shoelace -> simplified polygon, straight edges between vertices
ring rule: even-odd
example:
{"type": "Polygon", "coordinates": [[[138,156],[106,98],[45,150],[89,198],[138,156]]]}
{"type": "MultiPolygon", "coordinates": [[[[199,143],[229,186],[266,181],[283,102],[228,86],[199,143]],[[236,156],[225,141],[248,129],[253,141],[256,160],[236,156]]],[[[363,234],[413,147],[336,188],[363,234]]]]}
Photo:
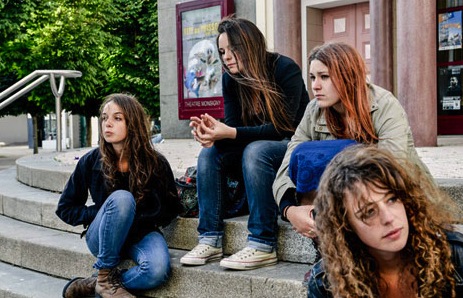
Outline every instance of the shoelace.
{"type": "Polygon", "coordinates": [[[248,247],[247,247],[242,250],[238,252],[234,255],[237,258],[244,259],[244,258],[252,256],[256,251],[256,249],[248,247]]]}
{"type": "Polygon", "coordinates": [[[195,247],[191,252],[193,254],[195,254],[206,251],[210,248],[209,247],[208,245],[199,245],[195,247]]]}
{"type": "Polygon", "coordinates": [[[113,294],[117,292],[118,288],[124,288],[121,282],[121,272],[119,268],[115,268],[111,270],[108,276],[108,280],[111,287],[111,289],[113,292],[113,294]]]}

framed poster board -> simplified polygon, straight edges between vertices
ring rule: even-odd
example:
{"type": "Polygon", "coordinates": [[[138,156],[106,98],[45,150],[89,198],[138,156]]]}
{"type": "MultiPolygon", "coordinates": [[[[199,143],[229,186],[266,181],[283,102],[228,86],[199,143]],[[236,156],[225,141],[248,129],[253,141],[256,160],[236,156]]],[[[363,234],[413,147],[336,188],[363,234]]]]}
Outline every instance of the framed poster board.
{"type": "Polygon", "coordinates": [[[223,16],[233,13],[233,0],[199,0],[176,4],[177,28],[177,65],[178,87],[178,111],[179,119],[188,119],[192,116],[196,116],[207,113],[216,118],[224,118],[224,107],[222,93],[222,66],[216,46],[217,26],[223,16]]]}
{"type": "Polygon", "coordinates": [[[447,50],[462,49],[462,11],[454,11],[450,12],[442,13],[438,15],[438,50],[441,51],[447,50]]]}
{"type": "Polygon", "coordinates": [[[463,65],[458,66],[438,67],[438,91],[439,95],[438,108],[438,115],[463,115],[462,99],[463,97],[462,87],[463,75],[463,65]]]}

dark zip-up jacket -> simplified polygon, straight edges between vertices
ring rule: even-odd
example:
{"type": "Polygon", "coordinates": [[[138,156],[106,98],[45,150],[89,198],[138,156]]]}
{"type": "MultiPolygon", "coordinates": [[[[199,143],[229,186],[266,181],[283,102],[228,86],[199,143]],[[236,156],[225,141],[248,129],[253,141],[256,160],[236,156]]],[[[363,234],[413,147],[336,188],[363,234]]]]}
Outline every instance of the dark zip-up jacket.
{"type": "MultiPolygon", "coordinates": [[[[97,148],[90,151],[80,158],[73,173],[70,178],[65,187],[60,198],[56,212],[57,216],[65,222],[73,226],[82,225],[87,228],[96,216],[98,211],[110,194],[106,190],[101,165],[101,155],[99,149],[97,148]],[[93,204],[86,205],[90,193],[93,204]]],[[[177,194],[174,177],[168,161],[161,155],[160,160],[161,173],[160,177],[165,180],[164,187],[152,177],[149,184],[151,187],[143,200],[137,204],[135,220],[129,233],[128,242],[140,241],[143,236],[152,231],[156,231],[161,227],[168,225],[178,214],[180,209],[180,205],[177,194]]],[[[126,186],[122,186],[120,189],[128,190],[126,186]]]]}

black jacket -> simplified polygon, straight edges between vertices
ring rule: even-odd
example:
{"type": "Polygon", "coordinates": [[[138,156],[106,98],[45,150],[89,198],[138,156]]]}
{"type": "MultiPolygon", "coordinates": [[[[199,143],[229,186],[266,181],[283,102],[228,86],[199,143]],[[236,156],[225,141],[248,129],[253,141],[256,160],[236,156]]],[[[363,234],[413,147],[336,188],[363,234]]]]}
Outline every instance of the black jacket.
{"type": "MultiPolygon", "coordinates": [[[[456,297],[463,297],[463,234],[456,232],[452,232],[450,231],[446,233],[447,235],[447,239],[450,245],[452,252],[452,261],[455,267],[455,274],[454,274],[456,285],[456,297]]],[[[310,274],[308,285],[308,297],[311,298],[333,297],[331,293],[325,289],[329,288],[328,287],[328,282],[325,278],[325,274],[323,262],[323,258],[312,267],[310,274]]],[[[447,297],[444,294],[443,297],[447,297]]]]}
{"type": "MultiPolygon", "coordinates": [[[[106,190],[100,162],[101,157],[99,149],[95,148],[81,157],[74,171],[66,185],[60,198],[56,212],[59,218],[71,225],[76,226],[82,224],[84,228],[88,227],[95,217],[98,211],[110,194],[106,190]],[[94,205],[86,206],[89,192],[94,205]]],[[[164,187],[154,179],[154,174],[150,184],[152,187],[149,192],[142,201],[137,204],[136,216],[127,240],[132,243],[141,239],[144,235],[161,227],[168,225],[178,215],[180,208],[173,173],[167,160],[161,155],[160,163],[162,174],[158,176],[165,179],[164,187]]]]}

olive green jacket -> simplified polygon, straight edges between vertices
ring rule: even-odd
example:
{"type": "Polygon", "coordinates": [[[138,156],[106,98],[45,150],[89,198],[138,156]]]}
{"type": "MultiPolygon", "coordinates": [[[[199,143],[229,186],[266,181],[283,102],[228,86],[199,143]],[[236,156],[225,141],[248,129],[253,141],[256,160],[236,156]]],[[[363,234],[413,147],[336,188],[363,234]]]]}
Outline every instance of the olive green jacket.
{"type": "MultiPolygon", "coordinates": [[[[371,113],[374,127],[376,134],[379,139],[378,144],[378,148],[385,148],[389,150],[398,158],[404,158],[423,169],[430,176],[429,170],[421,161],[414,146],[414,142],[411,129],[405,112],[399,101],[388,91],[376,85],[369,84],[369,88],[371,93],[371,113]]],[[[324,115],[318,105],[316,100],[311,100],[307,106],[303,117],[289,143],[285,156],[276,176],[273,186],[273,191],[274,197],[278,205],[287,190],[295,187],[288,174],[288,167],[291,155],[296,146],[303,142],[315,140],[331,140],[336,138],[329,133],[324,115]]]]}

